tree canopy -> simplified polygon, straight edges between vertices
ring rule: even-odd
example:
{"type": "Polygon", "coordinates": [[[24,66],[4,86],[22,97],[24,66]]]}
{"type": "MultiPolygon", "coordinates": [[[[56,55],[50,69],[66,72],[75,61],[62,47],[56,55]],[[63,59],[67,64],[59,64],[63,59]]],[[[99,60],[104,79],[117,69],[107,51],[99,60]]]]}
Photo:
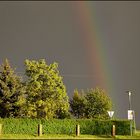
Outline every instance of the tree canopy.
{"type": "Polygon", "coordinates": [[[58,68],[58,64],[54,62],[54,63],[49,65],[44,61],[46,60],[42,59],[38,61],[32,60],[26,60],[25,62],[26,70],[26,74],[28,78],[26,82],[26,86],[27,106],[27,116],[31,117],[46,118],[62,118],[66,115],[64,114],[68,114],[69,105],[68,101],[68,97],[66,93],[66,88],[63,83],[62,78],[59,74],[58,68]]]}
{"type": "Polygon", "coordinates": [[[76,118],[83,118],[85,115],[85,109],[86,101],[84,97],[81,92],[79,93],[77,89],[75,91],[74,89],[74,94],[72,99],[70,100],[71,112],[76,118]]]}
{"type": "Polygon", "coordinates": [[[105,91],[106,90],[104,90],[100,88],[97,88],[93,89],[88,89],[87,91],[83,91],[84,94],[77,93],[79,92],[77,91],[75,92],[71,101],[70,102],[71,107],[72,111],[71,111],[75,117],[80,118],[100,118],[104,119],[109,117],[108,116],[107,111],[111,109],[112,105],[111,100],[105,91]]]}
{"type": "Polygon", "coordinates": [[[25,60],[25,72],[26,78],[24,82],[17,74],[16,76],[14,69],[12,69],[8,60],[6,59],[0,67],[0,117],[4,118],[7,117],[22,117],[41,118],[50,119],[55,118],[59,118],[61,119],[66,118],[70,118],[71,114],[77,118],[97,118],[104,119],[108,118],[107,111],[112,108],[112,104],[111,100],[106,91],[100,88],[91,89],[85,90],[87,91],[82,90],[82,91],[75,90],[72,98],[70,101],[67,95],[66,88],[63,82],[63,78],[60,74],[58,68],[58,63],[55,62],[51,64],[47,64],[44,58],[37,61],[35,60],[25,60]],[[69,112],[69,106],[70,105],[71,109],[69,112]]]}
{"type": "Polygon", "coordinates": [[[22,81],[20,77],[15,74],[13,69],[11,67],[8,60],[6,59],[2,65],[0,67],[0,117],[4,118],[7,117],[19,117],[23,115],[22,109],[23,107],[24,102],[25,102],[23,94],[24,92],[24,88],[21,81],[22,81]]]}

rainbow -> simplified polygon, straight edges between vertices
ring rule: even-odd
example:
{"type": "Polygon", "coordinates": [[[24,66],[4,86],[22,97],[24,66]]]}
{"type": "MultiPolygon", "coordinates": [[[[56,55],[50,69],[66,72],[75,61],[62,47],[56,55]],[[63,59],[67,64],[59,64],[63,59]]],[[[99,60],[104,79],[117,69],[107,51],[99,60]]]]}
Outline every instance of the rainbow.
{"type": "Polygon", "coordinates": [[[74,9],[76,10],[77,22],[78,22],[81,29],[82,39],[83,37],[84,42],[88,55],[89,62],[91,66],[90,68],[92,69],[94,75],[96,75],[94,80],[96,80],[97,86],[102,88],[106,90],[109,94],[112,94],[114,86],[113,81],[111,74],[112,74],[108,63],[109,61],[107,51],[105,47],[105,44],[103,43],[104,39],[102,36],[102,33],[98,24],[96,12],[96,9],[92,7],[92,9],[91,10],[90,3],[91,2],[80,1],[78,2],[74,2],[74,9]]]}

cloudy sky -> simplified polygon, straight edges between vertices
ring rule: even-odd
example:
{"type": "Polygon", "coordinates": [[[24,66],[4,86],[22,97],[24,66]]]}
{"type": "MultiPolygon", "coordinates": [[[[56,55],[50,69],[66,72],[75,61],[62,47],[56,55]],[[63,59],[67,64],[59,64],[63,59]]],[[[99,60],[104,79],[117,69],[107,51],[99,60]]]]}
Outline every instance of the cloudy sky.
{"type": "Polygon", "coordinates": [[[124,92],[127,90],[132,90],[132,107],[135,111],[136,115],[136,120],[138,123],[140,116],[139,104],[140,94],[140,54],[139,56],[140,50],[140,2],[134,2],[130,1],[126,2],[100,2],[95,1],[87,2],[66,2],[62,1],[54,2],[47,1],[41,2],[37,1],[23,2],[24,1],[16,2],[4,1],[0,3],[0,64],[5,60],[3,59],[8,58],[12,66],[16,68],[17,73],[20,75],[24,75],[24,59],[46,59],[48,64],[53,63],[54,61],[59,63],[59,69],[67,89],[68,94],[71,98],[74,88],[81,89],[93,88],[97,86],[105,89],[112,99],[114,106],[115,116],[121,118],[127,118],[128,102],[128,95],[124,92]]]}

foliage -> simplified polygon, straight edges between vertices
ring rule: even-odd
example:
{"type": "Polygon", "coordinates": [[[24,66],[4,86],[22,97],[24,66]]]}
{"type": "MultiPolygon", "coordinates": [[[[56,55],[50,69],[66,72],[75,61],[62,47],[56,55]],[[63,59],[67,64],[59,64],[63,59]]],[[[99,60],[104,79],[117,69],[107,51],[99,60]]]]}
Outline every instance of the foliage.
{"type": "Polygon", "coordinates": [[[8,118],[4,119],[0,119],[0,122],[3,126],[3,133],[6,134],[33,134],[31,135],[37,134],[37,130],[38,124],[40,124],[41,123],[43,127],[43,134],[75,134],[76,123],[80,125],[80,133],[83,134],[102,135],[111,135],[111,129],[113,124],[115,124],[116,128],[116,135],[130,135],[130,122],[127,120],[104,120],[86,119],[54,119],[50,120],[42,119],[36,119],[22,118],[18,119],[12,118],[8,118]]]}
{"type": "Polygon", "coordinates": [[[108,116],[107,111],[111,109],[112,105],[111,101],[109,97],[105,91],[99,88],[94,88],[96,89],[92,89],[85,91],[82,92],[83,94],[80,93],[76,90],[74,93],[73,97],[70,102],[70,104],[72,111],[71,111],[74,116],[78,118],[100,118],[104,119],[108,118],[108,116]]]}
{"type": "Polygon", "coordinates": [[[74,94],[71,100],[70,101],[71,113],[77,118],[83,118],[85,115],[85,109],[86,101],[83,95],[81,94],[83,93],[79,93],[77,89],[76,91],[75,89],[74,94]]]}
{"type": "Polygon", "coordinates": [[[0,66],[0,117],[4,118],[7,117],[19,117],[23,115],[22,108],[23,110],[23,105],[25,101],[23,96],[24,90],[22,83],[21,78],[17,76],[14,72],[14,71],[11,67],[9,61],[6,59],[4,63],[0,66]]]}
{"type": "MultiPolygon", "coordinates": [[[[112,121],[116,128],[116,134],[122,134],[120,135],[130,134],[130,120],[126,121],[127,120],[114,120],[112,121]],[[124,130],[124,128],[125,128],[125,129],[124,130]]],[[[134,122],[132,121],[133,122],[132,126],[134,126],[134,122]]],[[[134,131],[134,130],[133,129],[133,131],[134,131]]]]}
{"type": "Polygon", "coordinates": [[[108,118],[108,116],[107,111],[111,109],[112,105],[111,101],[109,97],[105,91],[99,88],[94,88],[96,89],[92,89],[88,90],[85,96],[86,100],[87,100],[85,116],[87,118],[98,118],[102,119],[100,118],[104,119],[108,118]]]}
{"type": "Polygon", "coordinates": [[[69,105],[68,101],[68,97],[66,93],[66,89],[63,83],[62,78],[59,74],[58,68],[58,64],[56,63],[55,63],[48,65],[47,64],[44,59],[42,59],[38,61],[32,60],[33,61],[27,60],[25,62],[26,70],[26,74],[28,78],[26,83],[26,87],[27,105],[27,110],[26,114],[28,117],[47,118],[47,119],[54,118],[65,118],[68,114],[69,105]]]}

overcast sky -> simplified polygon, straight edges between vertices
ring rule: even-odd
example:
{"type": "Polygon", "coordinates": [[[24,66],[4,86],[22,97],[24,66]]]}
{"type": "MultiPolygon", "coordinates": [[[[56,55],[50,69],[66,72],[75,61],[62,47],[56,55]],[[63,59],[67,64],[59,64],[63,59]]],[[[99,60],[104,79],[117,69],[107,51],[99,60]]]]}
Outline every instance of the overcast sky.
{"type": "MultiPolygon", "coordinates": [[[[77,12],[80,5],[80,3],[83,3],[88,12],[90,21],[95,23],[94,28],[98,27],[94,33],[95,37],[98,32],[98,37],[102,42],[100,47],[104,52],[105,59],[104,61],[108,70],[108,75],[111,79],[112,83],[110,86],[106,87],[115,105],[115,116],[122,118],[127,118],[128,100],[128,95],[124,93],[127,89],[132,91],[132,106],[136,113],[136,118],[137,122],[140,121],[139,98],[140,100],[140,54],[139,56],[140,50],[140,2],[112,2],[99,2],[95,1],[87,2],[64,2],[65,1],[51,2],[34,2],[36,1],[25,2],[21,1],[17,2],[4,1],[0,3],[0,64],[5,60],[3,59],[8,58],[12,66],[15,67],[17,72],[22,75],[24,72],[24,60],[27,59],[37,59],[36,60],[44,58],[48,64],[52,63],[55,61],[59,63],[59,69],[64,78],[64,82],[67,88],[68,94],[71,98],[74,88],[81,89],[93,88],[97,86],[97,74],[93,68],[96,67],[96,63],[91,63],[91,59],[89,60],[89,50],[84,41],[82,29],[82,21],[86,20],[82,7],[80,10],[81,14],[77,12]],[[84,19],[81,21],[79,16],[84,19]]],[[[103,60],[103,57],[100,58],[100,54],[98,51],[99,58],[103,60]]],[[[104,73],[104,68],[100,71],[104,73]]],[[[86,31],[86,23],[84,27],[86,31]]],[[[87,35],[88,37],[88,30],[87,35]]]]}

